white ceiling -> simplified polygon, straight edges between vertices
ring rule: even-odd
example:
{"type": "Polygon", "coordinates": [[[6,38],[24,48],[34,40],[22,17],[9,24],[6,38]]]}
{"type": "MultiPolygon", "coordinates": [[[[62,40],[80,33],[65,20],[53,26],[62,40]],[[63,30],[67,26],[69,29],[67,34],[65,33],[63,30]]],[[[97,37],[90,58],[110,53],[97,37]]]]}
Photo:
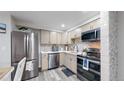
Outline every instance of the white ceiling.
{"type": "Polygon", "coordinates": [[[13,17],[16,21],[16,22],[18,25],[22,25],[34,27],[40,29],[44,29],[57,30],[64,31],[72,28],[78,25],[79,25],[85,21],[99,14],[99,12],[97,11],[12,11],[10,12],[13,17]],[[65,24],[65,27],[61,27],[61,24],[65,24]]]}

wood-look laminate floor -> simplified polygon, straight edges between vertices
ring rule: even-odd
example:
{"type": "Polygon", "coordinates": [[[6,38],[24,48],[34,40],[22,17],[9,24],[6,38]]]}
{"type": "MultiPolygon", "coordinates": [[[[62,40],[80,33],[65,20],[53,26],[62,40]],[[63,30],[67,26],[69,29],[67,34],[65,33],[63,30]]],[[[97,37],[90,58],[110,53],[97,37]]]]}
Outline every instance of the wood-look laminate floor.
{"type": "Polygon", "coordinates": [[[46,71],[40,72],[38,77],[28,80],[29,81],[79,81],[79,80],[75,74],[71,76],[67,77],[62,71],[62,69],[66,68],[64,67],[60,67],[58,68],[46,71]]]}

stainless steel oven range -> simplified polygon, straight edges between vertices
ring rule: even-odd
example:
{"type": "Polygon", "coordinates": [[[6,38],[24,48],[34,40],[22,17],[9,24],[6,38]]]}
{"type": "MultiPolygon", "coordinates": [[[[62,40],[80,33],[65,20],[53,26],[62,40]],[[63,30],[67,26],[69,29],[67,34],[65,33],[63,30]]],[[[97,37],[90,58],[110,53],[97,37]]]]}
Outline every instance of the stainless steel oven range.
{"type": "Polygon", "coordinates": [[[77,76],[80,80],[85,81],[100,81],[101,76],[100,73],[100,67],[101,69],[100,60],[100,55],[99,57],[100,53],[97,51],[98,52],[94,51],[92,51],[91,52],[92,48],[89,53],[90,53],[90,56],[87,56],[77,55],[77,76]]]}

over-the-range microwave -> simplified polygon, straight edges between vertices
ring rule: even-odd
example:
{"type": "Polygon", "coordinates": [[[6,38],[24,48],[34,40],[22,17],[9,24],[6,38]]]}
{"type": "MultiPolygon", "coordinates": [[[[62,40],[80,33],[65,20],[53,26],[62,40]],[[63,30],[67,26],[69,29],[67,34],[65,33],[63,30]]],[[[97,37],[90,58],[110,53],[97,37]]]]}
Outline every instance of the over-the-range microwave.
{"type": "Polygon", "coordinates": [[[96,29],[89,30],[85,32],[82,32],[81,34],[81,38],[82,42],[87,42],[100,41],[100,28],[96,28],[96,29]]]}

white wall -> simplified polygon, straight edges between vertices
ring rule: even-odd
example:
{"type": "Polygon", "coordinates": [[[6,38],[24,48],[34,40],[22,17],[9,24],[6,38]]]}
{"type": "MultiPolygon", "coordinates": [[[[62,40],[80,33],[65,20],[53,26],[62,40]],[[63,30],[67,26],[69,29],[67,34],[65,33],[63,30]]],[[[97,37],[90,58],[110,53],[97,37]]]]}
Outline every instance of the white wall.
{"type": "Polygon", "coordinates": [[[101,80],[109,81],[113,81],[117,80],[117,66],[118,62],[117,58],[118,60],[117,53],[118,53],[117,48],[117,36],[118,38],[117,33],[118,33],[117,26],[117,12],[113,11],[108,12],[108,11],[104,12],[101,12],[101,80]]]}
{"type": "Polygon", "coordinates": [[[118,80],[124,80],[124,12],[118,12],[118,43],[117,41],[118,47],[118,80]]]}
{"type": "Polygon", "coordinates": [[[0,33],[0,67],[1,67],[11,66],[11,41],[10,43],[11,39],[11,23],[10,25],[11,21],[11,18],[9,14],[10,13],[4,12],[0,12],[0,23],[5,23],[7,27],[6,32],[7,33],[0,33]]]}
{"type": "Polygon", "coordinates": [[[101,80],[103,81],[110,80],[110,73],[109,68],[110,70],[109,61],[109,57],[110,59],[109,52],[109,12],[101,12],[101,16],[100,14],[101,18],[101,80]]]}

